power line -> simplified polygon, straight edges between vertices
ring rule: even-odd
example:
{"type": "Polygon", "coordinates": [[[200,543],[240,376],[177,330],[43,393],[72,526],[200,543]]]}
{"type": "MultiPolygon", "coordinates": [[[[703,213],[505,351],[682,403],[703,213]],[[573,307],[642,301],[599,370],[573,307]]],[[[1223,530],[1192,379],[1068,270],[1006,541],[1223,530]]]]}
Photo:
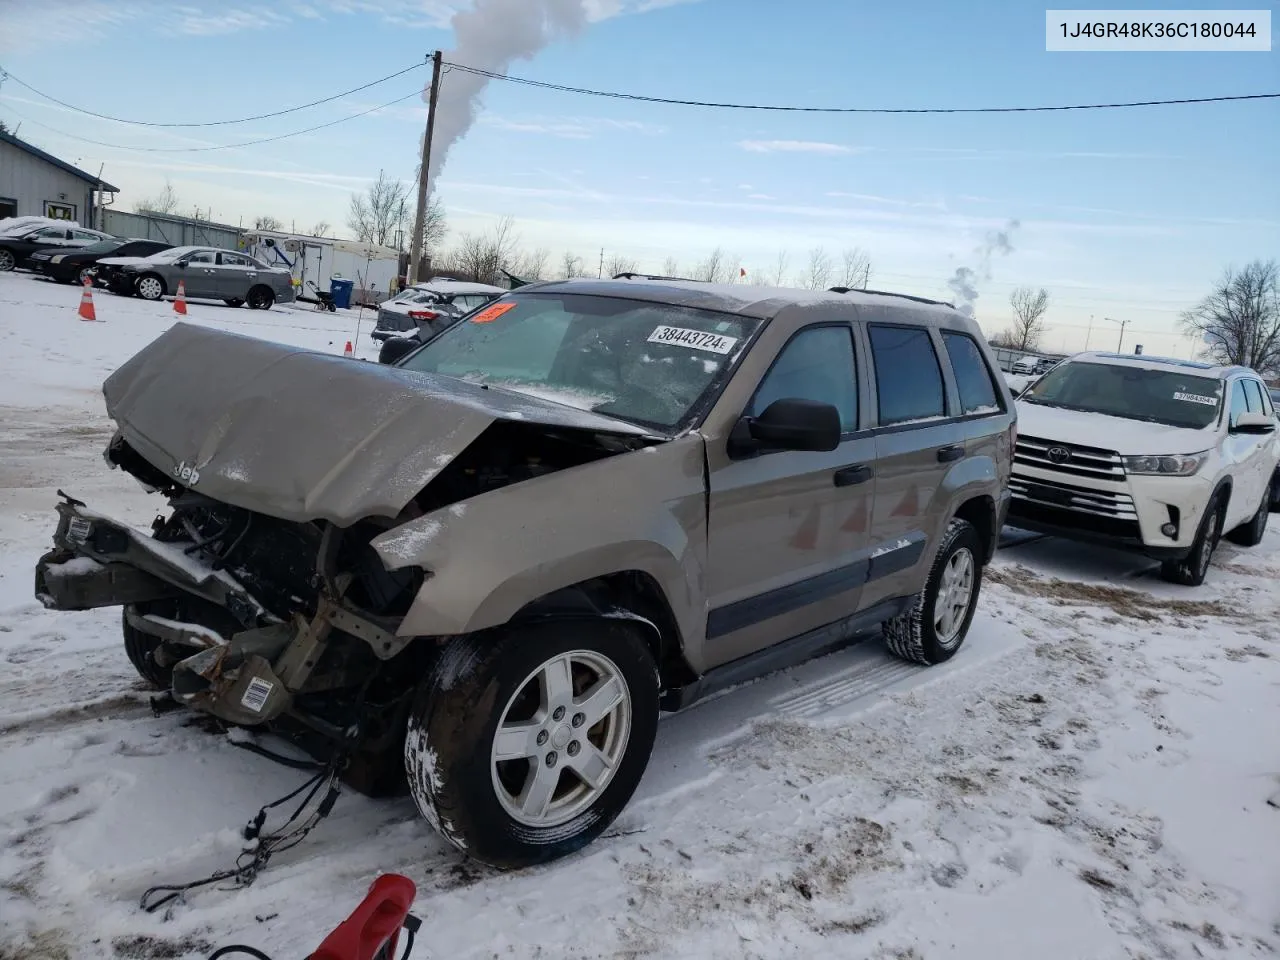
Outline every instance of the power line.
{"type": "Polygon", "coordinates": [[[334,101],[370,88],[423,67],[425,63],[419,62],[394,73],[351,89],[311,102],[267,113],[235,119],[195,122],[156,122],[126,119],[96,112],[83,107],[79,107],[40,91],[10,72],[0,68],[0,85],[5,80],[11,80],[36,95],[70,110],[100,119],[131,125],[160,128],[192,128],[231,125],[282,116],[334,101]]]}
{"type": "Polygon", "coordinates": [[[1193,98],[1065,105],[1049,105],[1021,107],[905,108],[854,107],[829,107],[735,103],[679,99],[583,88],[518,77],[446,61],[447,66],[476,76],[562,92],[606,98],[671,105],[754,111],[839,114],[949,114],[1054,112],[1099,109],[1109,109],[1270,99],[1280,98],[1280,93],[1271,93],[1193,98]]]}
{"type": "Polygon", "coordinates": [[[421,95],[421,90],[415,90],[410,93],[389,102],[335,120],[282,134],[235,143],[190,147],[148,147],[116,144],[78,136],[48,125],[19,113],[10,106],[10,110],[25,121],[70,139],[100,146],[137,152],[158,153],[177,153],[204,152],[238,148],[279,141],[333,126],[370,114],[421,95]]]}

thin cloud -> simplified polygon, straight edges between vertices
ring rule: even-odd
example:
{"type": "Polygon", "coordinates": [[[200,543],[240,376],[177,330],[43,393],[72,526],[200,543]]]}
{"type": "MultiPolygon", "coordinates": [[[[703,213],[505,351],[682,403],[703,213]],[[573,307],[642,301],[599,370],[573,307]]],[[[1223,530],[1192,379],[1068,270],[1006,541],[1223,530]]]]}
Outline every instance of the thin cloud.
{"type": "Polygon", "coordinates": [[[543,135],[576,140],[589,139],[602,132],[623,132],[647,135],[660,135],[666,133],[666,128],[654,124],[603,117],[553,117],[537,116],[512,118],[491,114],[483,114],[477,119],[480,124],[511,132],[543,135]]]}
{"type": "Polygon", "coordinates": [[[835,155],[840,154],[849,154],[855,152],[852,148],[840,144],[816,141],[788,140],[744,140],[738,142],[738,146],[747,152],[762,153],[809,153],[835,155]]]}

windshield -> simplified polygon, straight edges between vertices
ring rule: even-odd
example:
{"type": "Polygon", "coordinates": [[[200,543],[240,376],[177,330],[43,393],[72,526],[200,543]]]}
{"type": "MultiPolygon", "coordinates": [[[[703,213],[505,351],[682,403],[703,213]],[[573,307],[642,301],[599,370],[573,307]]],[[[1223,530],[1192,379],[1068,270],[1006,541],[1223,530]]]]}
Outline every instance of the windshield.
{"type": "Polygon", "coordinates": [[[653,303],[578,294],[523,294],[505,296],[469,315],[400,363],[404,369],[446,375],[499,387],[663,430],[684,424],[725,379],[760,321],[734,315],[653,303]]]}
{"type": "Polygon", "coordinates": [[[1019,398],[1025,402],[1193,429],[1204,428],[1216,421],[1222,395],[1222,384],[1219,380],[1172,371],[1111,364],[1068,362],[1058,366],[1035,383],[1019,398]]]}
{"type": "Polygon", "coordinates": [[[111,239],[97,242],[93,244],[80,248],[79,253],[90,254],[96,254],[107,253],[117,249],[129,241],[122,239],[111,239]]]}
{"type": "Polygon", "coordinates": [[[156,262],[166,262],[178,259],[183,256],[205,248],[189,247],[176,247],[154,253],[144,259],[156,262]]]}

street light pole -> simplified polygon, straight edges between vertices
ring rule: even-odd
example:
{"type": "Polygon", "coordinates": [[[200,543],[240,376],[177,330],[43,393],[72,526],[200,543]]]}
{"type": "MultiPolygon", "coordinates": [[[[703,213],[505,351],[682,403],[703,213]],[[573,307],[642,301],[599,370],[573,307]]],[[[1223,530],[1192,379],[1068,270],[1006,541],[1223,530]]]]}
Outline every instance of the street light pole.
{"type": "Polygon", "coordinates": [[[1120,353],[1122,351],[1124,332],[1127,325],[1131,322],[1129,319],[1121,320],[1116,320],[1112,318],[1103,318],[1111,322],[1116,323],[1120,325],[1120,334],[1116,353],[1120,353]]]}

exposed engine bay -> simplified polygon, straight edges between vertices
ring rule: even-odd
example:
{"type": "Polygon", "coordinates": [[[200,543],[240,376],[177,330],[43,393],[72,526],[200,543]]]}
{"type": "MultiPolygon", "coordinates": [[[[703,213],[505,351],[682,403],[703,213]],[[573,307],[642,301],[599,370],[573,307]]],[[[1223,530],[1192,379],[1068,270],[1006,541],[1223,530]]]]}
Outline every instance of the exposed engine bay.
{"type": "Polygon", "coordinates": [[[365,517],[344,527],[327,520],[286,520],[207,496],[152,464],[118,431],[105,453],[105,459],[169,501],[169,513],[155,517],[149,536],[96,514],[65,493],[54,548],[37,566],[36,593],[47,606],[63,610],[122,605],[127,651],[145,677],[169,689],[174,699],[230,723],[279,730],[319,752],[359,727],[368,769],[353,773],[361,790],[382,792],[387,770],[397,779],[400,763],[379,763],[373,757],[397,748],[413,692],[443,639],[400,637],[396,630],[431,571],[411,566],[389,571],[371,545],[372,538],[414,519],[477,496],[654,443],[655,439],[497,419],[435,475],[395,518],[365,517]]]}

